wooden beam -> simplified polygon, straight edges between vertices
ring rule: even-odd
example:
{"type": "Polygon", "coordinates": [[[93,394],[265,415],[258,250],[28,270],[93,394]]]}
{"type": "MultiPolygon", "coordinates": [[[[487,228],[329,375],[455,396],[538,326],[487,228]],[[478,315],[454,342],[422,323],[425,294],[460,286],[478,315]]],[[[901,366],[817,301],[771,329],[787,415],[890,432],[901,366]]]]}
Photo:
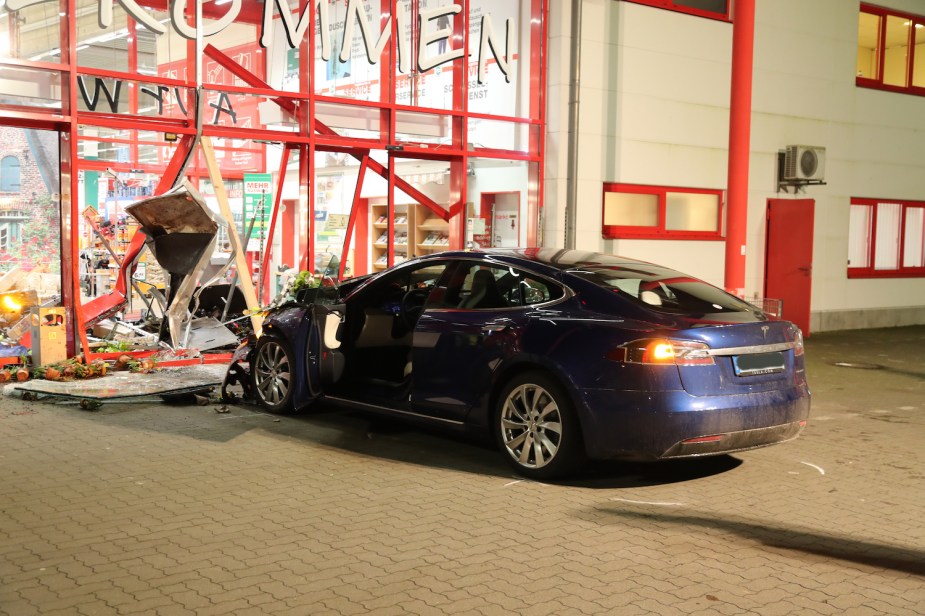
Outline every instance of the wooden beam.
{"type": "Polygon", "coordinates": [[[242,290],[255,334],[260,335],[264,316],[259,311],[260,307],[245,256],[245,247],[241,243],[234,220],[221,174],[210,136],[201,136],[200,143],[202,152],[220,210],[221,214],[228,224],[228,230],[229,242],[235,255],[235,265],[242,290]]]}

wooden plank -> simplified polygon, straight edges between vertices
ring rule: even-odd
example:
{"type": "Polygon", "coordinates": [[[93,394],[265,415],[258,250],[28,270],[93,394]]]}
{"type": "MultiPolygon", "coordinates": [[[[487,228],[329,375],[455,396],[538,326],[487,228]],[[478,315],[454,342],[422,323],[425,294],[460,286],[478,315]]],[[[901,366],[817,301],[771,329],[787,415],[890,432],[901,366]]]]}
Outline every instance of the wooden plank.
{"type": "Polygon", "coordinates": [[[229,242],[235,255],[235,263],[241,288],[244,296],[247,307],[251,312],[250,317],[255,334],[260,335],[264,316],[259,312],[260,306],[246,261],[245,251],[238,234],[219,167],[216,160],[213,146],[209,136],[201,136],[200,144],[221,214],[228,224],[228,230],[229,242]]]}

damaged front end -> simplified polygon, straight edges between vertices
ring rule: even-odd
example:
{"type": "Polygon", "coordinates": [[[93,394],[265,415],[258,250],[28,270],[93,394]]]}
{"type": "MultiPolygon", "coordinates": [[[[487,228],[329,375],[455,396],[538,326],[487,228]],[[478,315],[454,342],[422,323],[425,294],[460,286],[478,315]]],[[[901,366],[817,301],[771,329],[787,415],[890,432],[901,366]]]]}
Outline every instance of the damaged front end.
{"type": "Polygon", "coordinates": [[[237,347],[233,354],[221,387],[221,397],[224,402],[246,401],[244,402],[254,401],[250,373],[251,360],[257,341],[255,334],[249,334],[237,347]]]}

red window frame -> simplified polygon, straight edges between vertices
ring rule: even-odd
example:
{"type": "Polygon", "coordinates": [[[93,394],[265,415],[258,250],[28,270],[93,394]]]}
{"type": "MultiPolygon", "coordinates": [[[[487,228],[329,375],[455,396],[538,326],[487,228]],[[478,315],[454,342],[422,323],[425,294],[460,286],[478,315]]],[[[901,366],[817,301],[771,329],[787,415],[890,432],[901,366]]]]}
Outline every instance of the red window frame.
{"type": "MultiPolygon", "coordinates": [[[[876,78],[856,76],[856,86],[873,89],[925,96],[925,87],[912,85],[916,59],[915,49],[916,41],[915,33],[917,24],[925,28],[925,16],[917,15],[862,3],[859,12],[875,15],[880,19],[879,33],[877,45],[877,59],[878,65],[876,78]],[[907,42],[907,48],[908,52],[906,70],[907,86],[899,86],[883,83],[885,52],[886,25],[888,17],[895,17],[909,21],[909,38],[907,42]]],[[[925,62],[925,56],[918,61],[925,62]]]]}
{"type": "Polygon", "coordinates": [[[731,22],[731,6],[732,0],[727,0],[725,13],[718,12],[701,9],[680,4],[674,0],[624,0],[631,2],[668,10],[721,21],[731,22]]]}
{"type": "Polygon", "coordinates": [[[925,201],[914,201],[889,199],[852,198],[850,202],[852,206],[858,205],[870,208],[867,243],[868,247],[867,266],[863,267],[847,267],[847,278],[904,278],[925,277],[925,267],[904,267],[903,262],[905,250],[906,228],[908,210],[914,208],[925,209],[925,201]],[[899,204],[901,208],[898,254],[898,266],[894,269],[875,269],[875,261],[877,242],[877,205],[882,203],[899,204]]]}
{"type": "Polygon", "coordinates": [[[614,183],[604,183],[602,194],[602,236],[607,239],[654,239],[685,240],[705,240],[724,241],[723,226],[725,203],[723,190],[667,186],[660,186],[614,183]],[[715,195],[718,199],[718,206],[716,231],[670,230],[666,228],[667,193],[683,193],[715,195]],[[641,194],[658,196],[658,224],[653,226],[604,225],[606,195],[610,193],[641,194]]]}

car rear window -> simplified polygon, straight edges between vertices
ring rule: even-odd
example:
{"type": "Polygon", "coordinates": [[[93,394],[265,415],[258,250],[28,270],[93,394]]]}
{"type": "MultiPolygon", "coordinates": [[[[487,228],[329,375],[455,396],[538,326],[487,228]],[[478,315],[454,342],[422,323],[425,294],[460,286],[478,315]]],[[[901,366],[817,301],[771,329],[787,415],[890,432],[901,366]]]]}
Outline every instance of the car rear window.
{"type": "Polygon", "coordinates": [[[570,273],[590,281],[646,307],[661,312],[683,314],[709,314],[735,312],[757,312],[755,308],[746,302],[710,284],[669,269],[652,266],[645,268],[612,266],[590,267],[585,266],[580,269],[572,269],[570,273]]]}

